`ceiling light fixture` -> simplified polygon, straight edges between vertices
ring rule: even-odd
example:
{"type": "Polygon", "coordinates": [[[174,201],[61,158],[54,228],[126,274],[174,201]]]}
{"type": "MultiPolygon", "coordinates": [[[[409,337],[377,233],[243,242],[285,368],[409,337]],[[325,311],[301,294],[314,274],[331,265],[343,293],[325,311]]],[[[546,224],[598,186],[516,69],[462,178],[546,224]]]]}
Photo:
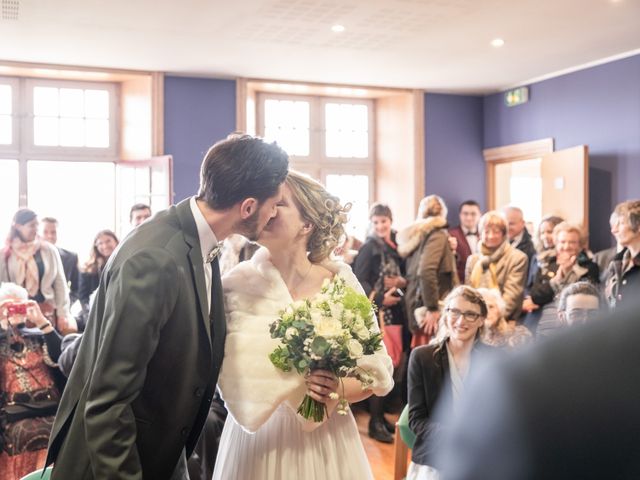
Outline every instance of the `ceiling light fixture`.
{"type": "Polygon", "coordinates": [[[331,30],[336,33],[341,33],[345,31],[345,27],[344,26],[339,24],[336,24],[331,27],[331,30]]]}
{"type": "Polygon", "coordinates": [[[501,38],[495,38],[490,42],[491,46],[495,47],[496,48],[502,47],[505,43],[505,41],[501,38]]]}

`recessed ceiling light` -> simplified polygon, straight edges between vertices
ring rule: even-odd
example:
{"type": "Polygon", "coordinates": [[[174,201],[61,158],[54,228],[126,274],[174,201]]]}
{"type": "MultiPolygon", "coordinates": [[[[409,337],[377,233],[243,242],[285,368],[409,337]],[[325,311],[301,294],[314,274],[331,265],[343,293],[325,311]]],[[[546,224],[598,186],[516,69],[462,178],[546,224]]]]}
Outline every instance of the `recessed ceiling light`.
{"type": "Polygon", "coordinates": [[[505,43],[505,41],[501,38],[495,38],[490,42],[491,46],[495,47],[496,48],[502,47],[505,43]]]}
{"type": "Polygon", "coordinates": [[[331,27],[331,30],[336,33],[340,33],[345,31],[345,27],[344,26],[339,24],[336,24],[331,27]]]}

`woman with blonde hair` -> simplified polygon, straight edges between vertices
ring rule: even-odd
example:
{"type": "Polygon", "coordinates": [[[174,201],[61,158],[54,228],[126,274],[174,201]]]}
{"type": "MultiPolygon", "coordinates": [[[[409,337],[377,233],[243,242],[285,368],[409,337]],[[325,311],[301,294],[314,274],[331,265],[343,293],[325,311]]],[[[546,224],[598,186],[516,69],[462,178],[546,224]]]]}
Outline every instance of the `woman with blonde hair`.
{"type": "Polygon", "coordinates": [[[428,343],[430,338],[437,332],[440,315],[441,302],[454,287],[459,283],[454,255],[449,243],[449,236],[447,228],[447,208],[443,199],[436,195],[429,195],[420,202],[417,220],[398,234],[398,253],[406,259],[406,270],[407,288],[405,298],[406,313],[408,317],[408,324],[413,336],[412,347],[428,343]]]}
{"type": "MultiPolygon", "coordinates": [[[[294,373],[285,373],[273,367],[268,356],[279,343],[270,337],[269,326],[289,304],[315,296],[325,281],[341,276],[351,286],[361,292],[362,288],[347,264],[332,260],[331,255],[344,233],[346,210],[320,183],[291,170],[284,184],[282,198],[277,207],[277,214],[267,225],[257,240],[262,246],[249,261],[241,263],[223,277],[227,325],[224,360],[219,379],[219,387],[229,413],[223,432],[213,475],[214,480],[231,478],[272,480],[284,478],[309,479],[344,478],[373,479],[352,413],[336,415],[338,381],[333,373],[323,370],[313,370],[304,378],[294,373]],[[295,413],[305,394],[326,405],[329,417],[317,424],[295,413]]],[[[348,402],[362,401],[372,395],[385,396],[393,386],[391,360],[384,348],[357,361],[374,376],[374,383],[365,390],[356,379],[346,378],[340,391],[348,402]]]]}
{"type": "Polygon", "coordinates": [[[515,248],[509,243],[507,233],[507,223],[504,217],[496,211],[489,211],[482,216],[479,223],[479,231],[481,240],[478,246],[478,253],[472,254],[467,260],[465,277],[467,284],[475,288],[486,288],[499,290],[506,307],[505,316],[507,320],[518,319],[521,310],[525,281],[528,265],[527,255],[515,248]]]}
{"type": "Polygon", "coordinates": [[[537,324],[529,321],[530,316],[527,317],[525,325],[537,335],[546,336],[561,327],[557,315],[557,298],[561,291],[566,287],[578,281],[587,281],[595,285],[599,284],[599,270],[597,265],[589,256],[586,250],[586,241],[582,230],[579,226],[565,221],[557,225],[553,232],[555,247],[555,255],[549,259],[548,269],[539,271],[529,291],[533,302],[542,310],[537,324]]]}
{"type": "Polygon", "coordinates": [[[412,450],[412,460],[407,476],[407,480],[437,480],[439,465],[435,464],[435,451],[442,441],[443,432],[446,428],[441,419],[447,418],[451,415],[439,415],[439,420],[434,417],[434,407],[438,403],[441,410],[450,414],[459,403],[464,391],[464,382],[470,370],[476,368],[478,357],[493,350],[481,342],[485,319],[487,315],[487,305],[478,291],[468,286],[458,286],[444,300],[444,328],[436,341],[427,346],[420,346],[412,351],[409,362],[408,390],[409,427],[417,437],[412,450]]]}
{"type": "Polygon", "coordinates": [[[494,289],[480,288],[477,290],[482,296],[486,303],[488,312],[484,322],[484,330],[481,337],[482,343],[496,347],[515,347],[528,342],[532,337],[531,332],[524,326],[511,324],[505,320],[505,303],[501,296],[499,291],[494,289]]]}

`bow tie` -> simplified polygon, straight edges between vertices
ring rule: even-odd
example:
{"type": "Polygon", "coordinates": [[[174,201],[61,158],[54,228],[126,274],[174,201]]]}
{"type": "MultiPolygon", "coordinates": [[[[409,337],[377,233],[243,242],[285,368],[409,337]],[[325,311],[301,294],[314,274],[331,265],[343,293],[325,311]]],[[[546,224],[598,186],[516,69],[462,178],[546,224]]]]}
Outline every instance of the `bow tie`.
{"type": "Polygon", "coordinates": [[[222,248],[222,243],[218,243],[213,249],[205,258],[205,263],[210,263],[214,261],[216,257],[220,255],[222,248]]]}
{"type": "Polygon", "coordinates": [[[470,235],[477,236],[478,234],[478,232],[476,231],[470,231],[466,233],[465,232],[465,236],[472,236],[470,235]]]}

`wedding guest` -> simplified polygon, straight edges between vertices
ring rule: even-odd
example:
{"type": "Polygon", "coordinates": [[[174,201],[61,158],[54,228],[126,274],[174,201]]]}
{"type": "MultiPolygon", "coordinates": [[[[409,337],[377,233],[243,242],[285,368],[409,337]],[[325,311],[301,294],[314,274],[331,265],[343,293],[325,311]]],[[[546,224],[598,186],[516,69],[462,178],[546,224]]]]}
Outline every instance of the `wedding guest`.
{"type": "Polygon", "coordinates": [[[85,310],[88,310],[90,296],[98,287],[101,274],[105,266],[111,255],[119,243],[117,236],[110,230],[102,230],[95,236],[88,260],[84,265],[80,274],[80,278],[79,299],[85,310]]]}
{"type": "Polygon", "coordinates": [[[29,300],[27,289],[11,283],[2,283],[0,289],[0,480],[16,480],[44,466],[48,439],[60,395],[60,391],[55,374],[55,363],[60,352],[61,337],[42,313],[35,300],[29,300]]]}
{"type": "Polygon", "coordinates": [[[441,302],[459,282],[457,274],[454,255],[449,243],[449,235],[447,229],[447,208],[442,198],[436,195],[431,195],[422,199],[415,222],[398,234],[398,251],[402,257],[406,259],[406,277],[408,282],[405,297],[406,314],[408,315],[408,325],[413,335],[412,346],[426,344],[437,331],[440,314],[441,302]]]}
{"type": "Polygon", "coordinates": [[[484,322],[484,329],[481,337],[482,343],[496,347],[506,347],[513,348],[529,342],[532,338],[531,332],[526,327],[507,322],[504,317],[505,311],[505,303],[498,290],[483,288],[479,288],[478,291],[482,296],[487,306],[488,312],[484,322]]]}
{"type": "Polygon", "coordinates": [[[512,320],[518,318],[521,310],[528,260],[525,254],[511,245],[507,237],[507,224],[505,218],[496,211],[491,211],[484,214],[480,219],[479,228],[481,239],[478,248],[478,253],[471,255],[467,261],[465,278],[467,283],[476,289],[481,287],[499,290],[505,303],[505,319],[512,320]]]}
{"type": "Polygon", "coordinates": [[[528,323],[527,327],[536,335],[547,336],[561,326],[557,316],[557,301],[559,293],[567,286],[581,280],[588,281],[597,285],[599,281],[599,274],[597,265],[592,261],[585,248],[586,242],[581,229],[576,225],[563,221],[554,228],[555,255],[549,258],[549,261],[545,268],[539,270],[529,291],[533,303],[539,307],[541,311],[538,324],[528,323]]]}
{"type": "MultiPolygon", "coordinates": [[[[600,274],[600,281],[601,285],[608,285],[610,274],[612,273],[611,264],[617,254],[622,251],[624,247],[616,240],[616,245],[606,249],[598,251],[594,255],[594,262],[598,265],[600,274]]],[[[610,230],[615,240],[615,236],[613,232],[617,223],[617,215],[614,210],[609,218],[610,230]]]]}
{"type": "Polygon", "coordinates": [[[480,341],[487,312],[487,307],[483,298],[478,291],[468,286],[458,286],[445,299],[443,336],[430,345],[417,347],[411,353],[409,364],[409,426],[416,436],[411,456],[412,460],[407,475],[407,480],[438,480],[438,466],[434,455],[448,426],[434,417],[434,407],[438,404],[440,410],[450,412],[456,409],[465,392],[465,381],[470,371],[474,369],[479,358],[492,349],[480,341]]]}
{"type": "Polygon", "coordinates": [[[478,224],[481,214],[481,210],[479,204],[474,200],[467,200],[460,205],[459,210],[459,216],[460,222],[459,226],[449,230],[449,234],[456,238],[456,262],[458,277],[461,283],[465,283],[465,270],[467,258],[472,254],[476,252],[478,243],[480,239],[478,233],[478,224]]]}
{"type": "Polygon", "coordinates": [[[130,210],[130,223],[132,227],[136,227],[152,216],[152,214],[150,206],[143,203],[137,203],[132,206],[130,210]]]}
{"type": "Polygon", "coordinates": [[[77,253],[62,248],[57,245],[57,240],[58,220],[52,217],[45,217],[41,219],[42,225],[42,237],[47,241],[56,247],[60,255],[69,290],[70,298],[71,305],[78,299],[79,279],[78,257],[77,253]]]}
{"type": "Polygon", "coordinates": [[[520,208],[513,206],[508,206],[503,209],[503,213],[506,219],[508,227],[508,237],[510,244],[527,255],[528,263],[529,263],[535,254],[535,248],[530,234],[526,227],[524,219],[523,212],[520,208]]]}
{"type": "Polygon", "coordinates": [[[602,313],[606,303],[599,289],[591,283],[584,281],[579,281],[568,286],[563,289],[559,296],[558,305],[558,318],[563,325],[568,326],[579,325],[591,320],[602,313]]]}
{"type": "MultiPolygon", "coordinates": [[[[396,232],[392,229],[393,215],[388,205],[377,203],[371,207],[369,214],[371,233],[364,242],[353,265],[353,270],[365,293],[378,307],[378,315],[384,334],[383,339],[396,370],[400,366],[404,352],[408,351],[410,334],[406,325],[406,317],[402,300],[403,291],[408,283],[403,276],[404,264],[397,251],[396,232]]],[[[386,443],[393,443],[394,425],[387,422],[384,416],[383,397],[371,396],[368,400],[370,418],[368,431],[371,438],[386,443]]]]}
{"type": "Polygon", "coordinates": [[[548,267],[550,260],[556,256],[553,230],[555,226],[565,221],[560,217],[551,215],[543,218],[539,225],[534,243],[536,250],[536,254],[531,260],[529,267],[528,274],[523,303],[521,319],[523,319],[523,324],[532,331],[537,326],[542,312],[539,305],[536,305],[531,298],[530,292],[539,271],[548,271],[548,267]]]}
{"type": "Polygon", "coordinates": [[[617,220],[612,231],[617,241],[623,248],[614,258],[611,264],[611,272],[606,290],[607,295],[610,305],[615,308],[630,301],[640,290],[640,200],[629,200],[617,206],[615,212],[617,216],[617,220]]]}
{"type": "Polygon", "coordinates": [[[69,311],[70,303],[69,292],[61,259],[56,247],[38,237],[38,219],[36,213],[31,210],[24,208],[15,213],[0,264],[0,282],[13,282],[25,288],[30,298],[38,303],[42,312],[58,331],[64,334],[78,330],[76,323],[69,311]]]}

